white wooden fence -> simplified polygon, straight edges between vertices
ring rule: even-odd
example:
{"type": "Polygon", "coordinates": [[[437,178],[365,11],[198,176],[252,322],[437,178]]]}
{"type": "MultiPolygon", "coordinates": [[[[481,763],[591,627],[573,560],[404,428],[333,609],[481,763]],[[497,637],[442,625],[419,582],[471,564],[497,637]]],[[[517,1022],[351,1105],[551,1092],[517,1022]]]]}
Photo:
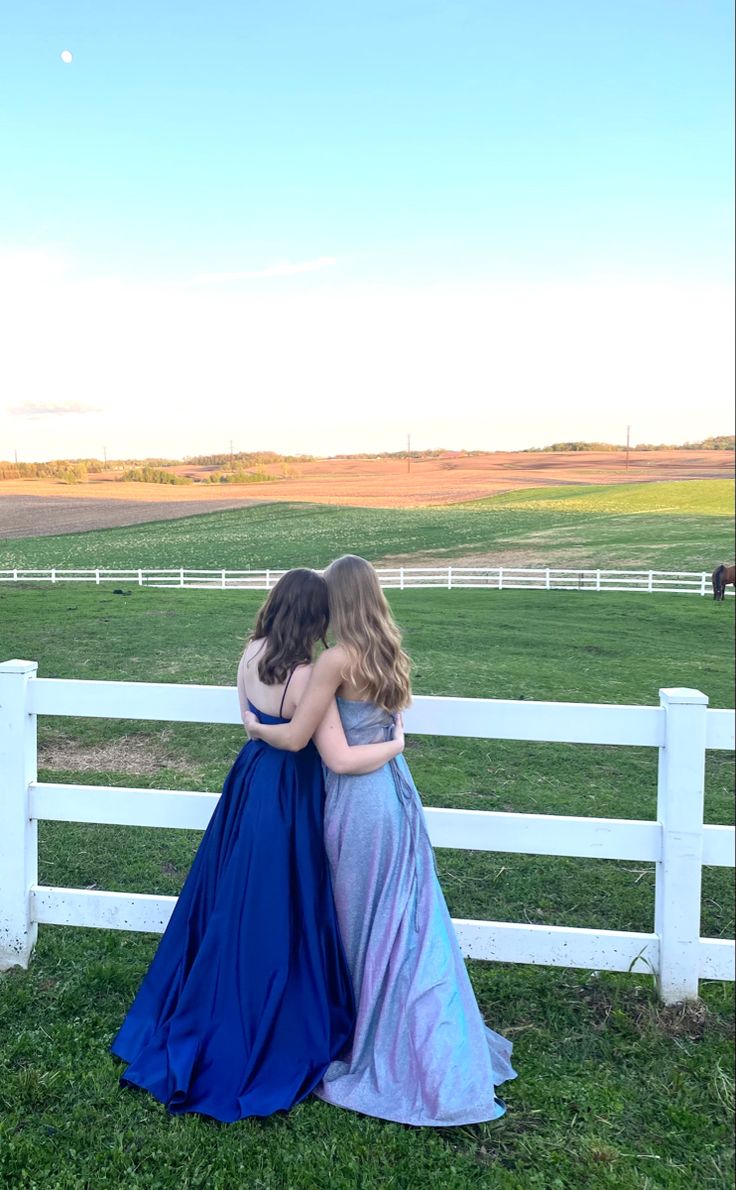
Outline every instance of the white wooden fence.
{"type": "MultiPolygon", "coordinates": [[[[411,567],[377,568],[381,585],[388,589],[518,589],[664,592],[705,596],[712,593],[710,572],[700,572],[584,569],[572,568],[464,567],[450,565],[439,567],[411,567]]],[[[234,590],[269,590],[286,571],[279,569],[250,570],[170,568],[75,569],[55,568],[0,570],[0,582],[47,583],[118,583],[153,587],[234,590]]]]}
{"type": "MultiPolygon", "coordinates": [[[[734,827],[703,824],[705,750],[734,748],[734,711],[707,709],[707,697],[691,689],[661,690],[659,707],[417,697],[406,717],[407,731],[421,734],[659,748],[657,821],[644,821],[428,808],[425,813],[433,845],[462,849],[654,862],[657,870],[653,929],[646,933],[459,919],[453,923],[465,955],[474,958],[567,967],[656,973],[661,996],[667,1003],[697,997],[699,978],[734,980],[734,941],[700,937],[701,865],[734,866],[734,827]]],[[[214,793],[43,783],[37,781],[36,722],[38,714],[232,724],[241,723],[235,688],[38,678],[35,662],[15,660],[0,664],[0,966],[28,965],[39,923],[162,932],[175,904],[175,897],[39,886],[37,872],[37,821],[47,820],[204,829],[218,800],[214,793]]]]}

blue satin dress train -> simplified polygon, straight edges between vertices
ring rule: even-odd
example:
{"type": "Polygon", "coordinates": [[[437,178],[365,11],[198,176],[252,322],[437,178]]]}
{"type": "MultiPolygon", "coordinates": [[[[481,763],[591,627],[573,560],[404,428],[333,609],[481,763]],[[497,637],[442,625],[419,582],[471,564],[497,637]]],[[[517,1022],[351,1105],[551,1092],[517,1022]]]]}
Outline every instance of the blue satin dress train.
{"type": "MultiPolygon", "coordinates": [[[[236,757],[162,940],[110,1051],[129,1064],[120,1084],[145,1088],[173,1113],[197,1112],[225,1122],[287,1110],[310,1093],[352,1038],[355,1010],[350,975],[339,934],[323,837],[324,784],[319,756],[311,741],[301,752],[280,751],[260,741],[248,741],[236,757]]],[[[263,714],[250,704],[262,723],[284,723],[284,718],[263,714]]]]}

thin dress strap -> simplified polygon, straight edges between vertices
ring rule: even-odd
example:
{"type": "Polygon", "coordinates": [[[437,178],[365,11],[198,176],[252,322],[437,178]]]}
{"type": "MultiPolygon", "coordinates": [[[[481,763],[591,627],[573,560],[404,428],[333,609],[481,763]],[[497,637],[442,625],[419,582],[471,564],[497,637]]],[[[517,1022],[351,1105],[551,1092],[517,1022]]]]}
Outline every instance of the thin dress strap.
{"type": "Polygon", "coordinates": [[[296,669],[292,669],[285,684],[282,694],[278,717],[283,719],[283,712],[284,704],[289,685],[296,669]]]}

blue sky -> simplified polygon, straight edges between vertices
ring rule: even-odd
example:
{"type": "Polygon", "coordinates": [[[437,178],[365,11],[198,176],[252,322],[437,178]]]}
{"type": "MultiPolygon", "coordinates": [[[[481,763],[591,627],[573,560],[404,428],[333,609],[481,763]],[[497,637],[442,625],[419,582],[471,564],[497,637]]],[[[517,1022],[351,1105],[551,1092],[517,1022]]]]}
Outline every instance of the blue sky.
{"type": "Polygon", "coordinates": [[[0,411],[0,457],[19,445],[23,457],[90,451],[102,434],[132,453],[193,453],[230,439],[286,450],[393,449],[410,424],[416,444],[524,446],[567,437],[611,436],[622,421],[640,422],[639,440],[727,431],[732,349],[728,322],[733,299],[732,5],[708,0],[378,2],[160,3],[23,3],[3,13],[0,85],[0,266],[5,262],[4,299],[12,314],[36,319],[35,341],[21,327],[12,337],[25,354],[6,365],[0,411]],[[515,384],[510,340],[541,365],[515,384]],[[616,382],[596,372],[596,361],[616,356],[616,382]],[[578,340],[563,333],[593,312],[597,315],[578,340]],[[34,341],[52,349],[29,364],[34,341]],[[682,374],[690,379],[673,404],[673,386],[682,374]],[[273,418],[273,401],[290,417],[273,418]]]}

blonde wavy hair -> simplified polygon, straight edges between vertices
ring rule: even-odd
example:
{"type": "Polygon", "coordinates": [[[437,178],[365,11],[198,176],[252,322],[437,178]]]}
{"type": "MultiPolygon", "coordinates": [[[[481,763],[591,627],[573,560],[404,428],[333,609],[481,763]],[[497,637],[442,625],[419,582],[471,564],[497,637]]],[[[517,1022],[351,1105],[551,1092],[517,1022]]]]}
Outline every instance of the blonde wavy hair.
{"type": "Polygon", "coordinates": [[[346,650],[348,661],[343,677],[379,707],[393,714],[405,708],[411,700],[410,659],[401,647],[401,635],[380,586],[375,569],[366,560],[354,555],[345,555],[332,563],[324,572],[329,594],[330,628],[336,642],[346,650]]]}

